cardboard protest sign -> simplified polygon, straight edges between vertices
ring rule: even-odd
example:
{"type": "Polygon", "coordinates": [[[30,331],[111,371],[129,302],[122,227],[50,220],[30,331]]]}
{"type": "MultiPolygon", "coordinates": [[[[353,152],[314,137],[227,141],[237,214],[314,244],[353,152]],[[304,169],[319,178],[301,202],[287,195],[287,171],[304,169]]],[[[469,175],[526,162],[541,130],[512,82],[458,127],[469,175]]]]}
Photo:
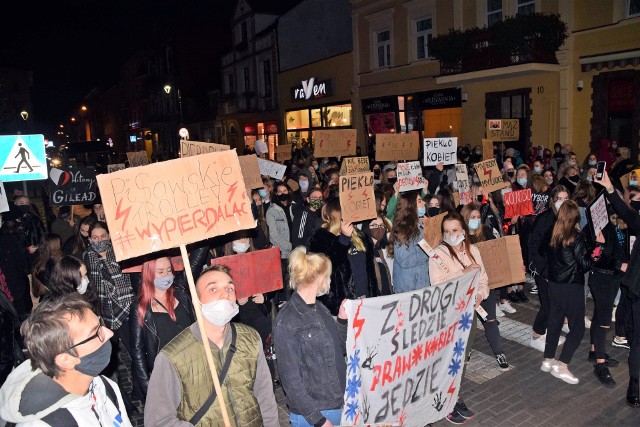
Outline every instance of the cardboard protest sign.
{"type": "Polygon", "coordinates": [[[494,158],[474,164],[474,167],[484,189],[488,193],[504,188],[504,182],[497,165],[497,160],[494,158]]]}
{"type": "Polygon", "coordinates": [[[287,166],[278,163],[263,159],[258,158],[258,164],[261,175],[269,176],[278,180],[282,180],[286,171],[287,166]]]}
{"type": "Polygon", "coordinates": [[[452,137],[448,138],[424,138],[424,160],[423,162],[424,166],[434,166],[440,163],[447,165],[456,164],[457,160],[457,137],[452,137]]]}
{"type": "Polygon", "coordinates": [[[423,224],[423,238],[430,246],[434,248],[441,243],[442,239],[442,233],[441,228],[443,219],[447,214],[447,212],[445,212],[433,217],[424,217],[420,218],[423,224]]]}
{"type": "Polygon", "coordinates": [[[487,139],[495,141],[518,141],[520,136],[519,133],[519,119],[491,119],[486,121],[486,131],[487,139]]]}
{"type": "Polygon", "coordinates": [[[465,351],[468,344],[469,333],[474,321],[474,305],[479,281],[479,271],[472,271],[447,282],[415,291],[380,297],[346,301],[345,308],[348,317],[347,340],[347,374],[341,425],[380,425],[399,424],[405,426],[420,426],[433,423],[447,416],[453,409],[457,401],[463,372],[465,351]]]}
{"type": "Polygon", "coordinates": [[[525,269],[520,244],[520,240],[518,235],[510,235],[497,239],[489,240],[478,243],[476,245],[480,252],[483,263],[489,279],[489,287],[492,289],[516,283],[524,282],[525,278],[525,269]]]}
{"type": "Polygon", "coordinates": [[[257,294],[278,290],[283,288],[283,282],[280,255],[280,250],[278,246],[268,249],[211,259],[211,265],[225,265],[230,268],[235,286],[236,295],[237,299],[245,298],[257,294]]]}
{"type": "Polygon", "coordinates": [[[251,189],[261,188],[263,185],[258,163],[258,157],[254,154],[250,154],[252,155],[238,156],[239,161],[246,188],[251,189]]]}
{"type": "Polygon", "coordinates": [[[375,161],[382,161],[415,160],[419,158],[419,134],[379,134],[376,135],[376,144],[375,161]]]}
{"type": "Polygon", "coordinates": [[[6,212],[10,210],[9,206],[8,201],[7,195],[2,182],[0,182],[0,212],[6,212]]]}
{"type": "Polygon", "coordinates": [[[588,222],[593,233],[594,239],[600,233],[609,222],[609,218],[604,191],[602,191],[588,207],[587,210],[587,216],[588,222]]]}
{"type": "Polygon", "coordinates": [[[532,192],[530,188],[527,189],[509,192],[504,194],[503,198],[505,209],[504,219],[511,218],[516,216],[533,215],[534,213],[532,198],[532,192]]]}
{"type": "Polygon", "coordinates": [[[288,145],[279,145],[275,148],[276,156],[276,161],[281,162],[292,159],[292,154],[291,150],[292,148],[290,144],[286,144],[288,145]]]}
{"type": "Polygon", "coordinates": [[[370,172],[369,158],[365,156],[360,157],[347,157],[343,158],[339,174],[342,175],[355,173],[366,172],[370,172]]]}
{"type": "Polygon", "coordinates": [[[367,172],[341,176],[339,178],[339,195],[342,217],[345,222],[357,222],[377,217],[375,202],[374,189],[374,178],[372,172],[367,172]]]}
{"type": "Polygon", "coordinates": [[[109,174],[99,175],[97,179],[117,261],[203,240],[235,231],[255,227],[250,201],[246,193],[240,166],[235,150],[229,150],[161,162],[137,168],[130,168],[109,174]]]}
{"type": "Polygon", "coordinates": [[[488,160],[494,158],[494,148],[493,141],[489,139],[482,139],[483,160],[488,160]]]}
{"type": "Polygon", "coordinates": [[[129,164],[129,167],[136,167],[145,165],[149,164],[149,162],[146,151],[139,151],[135,152],[127,152],[127,156],[129,164]]]}
{"type": "Polygon", "coordinates": [[[208,153],[213,152],[226,151],[231,149],[228,145],[212,143],[186,140],[180,140],[180,157],[186,157],[208,153]]]}
{"type": "Polygon", "coordinates": [[[422,172],[422,168],[419,161],[411,161],[413,162],[402,163],[398,163],[396,171],[397,173],[397,182],[399,183],[400,187],[399,191],[402,192],[414,190],[420,190],[424,188],[425,181],[422,172]]]}
{"type": "MultiPolygon", "coordinates": [[[[126,260],[121,263],[122,272],[127,273],[138,273],[142,272],[143,264],[132,265],[128,266],[128,261],[126,260]]],[[[172,256],[168,258],[170,258],[173,271],[175,272],[184,270],[184,264],[183,260],[181,256],[172,256]]],[[[158,256],[154,254],[153,258],[157,258],[158,256]]]]}
{"type": "Polygon", "coordinates": [[[117,164],[111,164],[107,165],[107,173],[109,173],[125,169],[126,167],[127,166],[123,163],[119,163],[117,164]]]}
{"type": "Polygon", "coordinates": [[[300,188],[299,184],[293,179],[289,179],[287,182],[287,183],[291,190],[295,192],[296,191],[300,188]]]}
{"type": "Polygon", "coordinates": [[[455,164],[456,175],[456,179],[459,196],[460,204],[464,205],[468,204],[472,202],[472,195],[468,172],[466,164],[455,164]]]}
{"type": "Polygon", "coordinates": [[[93,167],[88,168],[86,167],[60,168],[51,168],[49,172],[49,178],[47,182],[49,191],[51,204],[56,205],[91,204],[96,199],[98,192],[95,170],[93,167]]]}
{"type": "Polygon", "coordinates": [[[357,130],[353,129],[342,129],[338,130],[316,130],[314,137],[314,155],[316,158],[325,157],[335,157],[352,156],[356,155],[357,135],[357,130]]]}

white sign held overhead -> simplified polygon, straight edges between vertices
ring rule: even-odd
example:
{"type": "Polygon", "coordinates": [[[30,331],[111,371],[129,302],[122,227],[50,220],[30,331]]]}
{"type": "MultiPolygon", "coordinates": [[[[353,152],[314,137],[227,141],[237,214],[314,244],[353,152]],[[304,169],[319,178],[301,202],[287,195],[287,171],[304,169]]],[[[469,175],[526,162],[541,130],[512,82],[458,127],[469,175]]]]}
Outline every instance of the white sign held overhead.
{"type": "Polygon", "coordinates": [[[457,151],[458,137],[449,137],[445,138],[424,138],[424,166],[434,166],[440,163],[447,165],[456,164],[457,160],[457,151]]]}
{"type": "Polygon", "coordinates": [[[265,175],[274,178],[278,180],[282,180],[284,176],[287,167],[278,163],[258,158],[258,164],[260,171],[261,175],[265,175]]]}
{"type": "Polygon", "coordinates": [[[44,138],[44,135],[10,135],[6,136],[0,136],[0,181],[8,182],[13,181],[38,180],[47,178],[47,169],[44,138]]]}
{"type": "Polygon", "coordinates": [[[396,173],[397,171],[397,182],[400,186],[399,192],[402,192],[414,190],[418,190],[424,188],[424,179],[422,175],[422,168],[419,161],[411,161],[413,162],[402,163],[398,163],[396,173]]]}
{"type": "Polygon", "coordinates": [[[6,212],[10,210],[9,207],[8,200],[4,186],[2,182],[0,182],[0,212],[6,212]]]}
{"type": "Polygon", "coordinates": [[[604,191],[588,206],[588,219],[590,223],[595,237],[600,233],[609,222],[609,217],[607,209],[606,201],[604,191]]]}

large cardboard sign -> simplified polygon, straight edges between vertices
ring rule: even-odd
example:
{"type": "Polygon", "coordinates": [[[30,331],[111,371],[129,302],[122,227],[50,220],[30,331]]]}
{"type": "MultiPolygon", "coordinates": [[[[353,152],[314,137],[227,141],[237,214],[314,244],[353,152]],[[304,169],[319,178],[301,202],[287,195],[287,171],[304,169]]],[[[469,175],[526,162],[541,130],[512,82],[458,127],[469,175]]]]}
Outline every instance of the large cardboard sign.
{"type": "Polygon", "coordinates": [[[288,166],[260,158],[258,158],[258,164],[261,175],[269,176],[278,180],[282,180],[288,166]]]}
{"type": "Polygon", "coordinates": [[[382,134],[380,133],[376,135],[376,144],[375,161],[417,160],[419,157],[419,134],[382,134]]]}
{"type": "Polygon", "coordinates": [[[261,188],[263,185],[261,174],[259,169],[258,160],[257,156],[254,154],[250,154],[252,155],[238,156],[244,180],[246,189],[252,189],[261,188]]]}
{"type": "Polygon", "coordinates": [[[235,149],[166,161],[137,168],[130,168],[109,174],[99,175],[97,179],[117,261],[203,240],[234,231],[256,227],[235,149]]]}
{"type": "Polygon", "coordinates": [[[518,141],[520,136],[519,133],[519,119],[491,119],[486,121],[486,131],[487,139],[495,141],[518,141]]]}
{"type": "Polygon", "coordinates": [[[397,424],[405,426],[420,426],[437,422],[451,412],[457,400],[463,371],[465,350],[468,344],[469,333],[474,321],[474,306],[478,285],[479,271],[472,271],[450,281],[415,291],[380,297],[346,301],[345,307],[348,319],[347,340],[347,378],[341,425],[382,425],[397,424]]]}
{"type": "Polygon", "coordinates": [[[0,213],[2,212],[6,212],[10,210],[9,206],[8,201],[7,195],[2,182],[0,182],[0,213]]]}
{"type": "Polygon", "coordinates": [[[283,162],[292,158],[292,154],[291,150],[292,148],[290,144],[286,144],[288,145],[278,145],[275,150],[276,154],[276,160],[279,162],[283,162]]]}
{"type": "Polygon", "coordinates": [[[511,218],[518,216],[533,215],[534,213],[532,198],[532,192],[530,188],[527,189],[509,192],[504,194],[503,198],[505,209],[504,219],[511,218]]]}
{"type": "Polygon", "coordinates": [[[398,163],[396,171],[397,173],[397,181],[400,187],[399,191],[402,192],[414,190],[419,190],[424,188],[425,181],[422,172],[422,168],[419,161],[411,161],[413,162],[402,163],[398,163]]]}
{"type": "Polygon", "coordinates": [[[455,164],[456,175],[456,179],[459,196],[459,204],[465,205],[471,203],[472,199],[472,194],[467,167],[467,164],[455,164]]]}
{"type": "Polygon", "coordinates": [[[424,138],[424,160],[423,164],[426,166],[434,166],[440,163],[447,165],[456,164],[457,160],[457,145],[458,141],[457,137],[450,137],[446,138],[424,138]]]}
{"type": "Polygon", "coordinates": [[[494,158],[494,148],[493,141],[489,139],[482,139],[483,160],[488,160],[494,158]]]}
{"type": "Polygon", "coordinates": [[[342,129],[338,130],[316,130],[314,137],[314,155],[316,158],[325,157],[335,157],[352,156],[356,155],[357,135],[357,130],[353,129],[342,129]]]}
{"type": "Polygon", "coordinates": [[[489,279],[489,288],[493,289],[512,284],[524,282],[525,278],[525,269],[520,244],[520,240],[518,235],[510,235],[497,239],[484,241],[476,244],[480,252],[483,263],[489,279]]]}
{"type": "Polygon", "coordinates": [[[120,163],[116,164],[108,164],[107,167],[107,173],[110,173],[126,169],[126,165],[123,163],[120,163]]]}
{"type": "Polygon", "coordinates": [[[136,167],[145,165],[149,164],[149,162],[146,151],[139,151],[135,152],[127,152],[127,156],[129,164],[129,167],[136,167]]]}
{"type": "Polygon", "coordinates": [[[47,181],[51,204],[56,205],[92,204],[98,195],[95,168],[75,167],[61,169],[55,168],[51,168],[49,175],[49,180],[47,181]]]}
{"type": "Polygon", "coordinates": [[[365,156],[360,157],[349,157],[343,158],[339,174],[341,175],[364,172],[370,172],[369,158],[365,156]]]}
{"type": "Polygon", "coordinates": [[[587,208],[587,217],[591,230],[595,239],[609,222],[609,218],[604,191],[603,190],[587,208]]]}
{"type": "Polygon", "coordinates": [[[278,290],[283,288],[283,282],[280,255],[280,250],[277,246],[268,249],[211,259],[211,265],[225,265],[230,268],[233,279],[235,285],[236,295],[238,299],[249,297],[256,294],[278,290]]]}
{"type": "Polygon", "coordinates": [[[195,141],[185,140],[180,140],[180,157],[186,157],[208,153],[213,152],[226,151],[231,149],[228,145],[212,143],[195,141]]]}
{"type": "Polygon", "coordinates": [[[494,158],[474,164],[474,167],[484,189],[488,193],[504,188],[504,182],[497,166],[497,160],[494,158]]]}
{"type": "Polygon", "coordinates": [[[445,212],[433,217],[425,217],[421,218],[423,225],[423,237],[426,242],[433,248],[434,248],[440,244],[442,240],[442,233],[441,229],[442,225],[442,221],[447,214],[447,212],[445,212]]]}
{"type": "Polygon", "coordinates": [[[339,178],[339,195],[342,217],[345,222],[357,222],[377,217],[375,204],[374,187],[374,178],[372,172],[367,172],[341,176],[339,178]]]}

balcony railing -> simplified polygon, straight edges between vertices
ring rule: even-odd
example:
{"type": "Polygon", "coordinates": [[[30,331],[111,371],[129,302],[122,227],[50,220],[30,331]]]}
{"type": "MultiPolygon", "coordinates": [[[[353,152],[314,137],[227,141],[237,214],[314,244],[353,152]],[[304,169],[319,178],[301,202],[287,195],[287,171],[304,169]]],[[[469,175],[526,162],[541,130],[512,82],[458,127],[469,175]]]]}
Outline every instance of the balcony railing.
{"type": "Polygon", "coordinates": [[[529,63],[537,63],[556,64],[558,63],[555,52],[546,51],[538,47],[536,39],[523,41],[521,48],[511,52],[506,52],[488,43],[477,43],[464,57],[448,62],[440,61],[440,75],[450,75],[503,67],[529,63]]]}
{"type": "Polygon", "coordinates": [[[534,14],[533,15],[510,17],[488,28],[472,28],[463,32],[459,30],[451,30],[446,34],[436,37],[430,41],[429,50],[432,55],[440,61],[440,75],[450,75],[530,63],[536,63],[557,64],[556,52],[563,43],[567,36],[566,24],[556,15],[534,14]]]}

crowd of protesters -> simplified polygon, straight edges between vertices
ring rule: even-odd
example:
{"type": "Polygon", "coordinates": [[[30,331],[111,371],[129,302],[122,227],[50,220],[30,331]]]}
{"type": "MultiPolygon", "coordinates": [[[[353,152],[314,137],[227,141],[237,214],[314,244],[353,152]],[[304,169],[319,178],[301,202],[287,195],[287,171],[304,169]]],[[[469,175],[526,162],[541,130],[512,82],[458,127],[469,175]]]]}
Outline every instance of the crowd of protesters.
{"type": "MultiPolygon", "coordinates": [[[[468,165],[472,202],[456,206],[457,183],[454,164],[423,168],[424,189],[400,192],[395,162],[370,162],[374,174],[376,217],[357,224],[342,219],[338,187],[340,158],[314,158],[309,144],[294,149],[283,181],[263,176],[263,187],[249,190],[256,227],[190,245],[189,260],[228,415],[236,426],[279,426],[274,390],[282,385],[293,426],[330,426],[339,424],[345,385],[346,300],[409,292],[436,285],[473,269],[480,273],[475,305],[487,313],[479,318],[499,369],[510,370],[500,334],[499,318],[512,314],[534,294],[541,304],[531,330],[530,347],[543,353],[540,369],[571,385],[581,381],[568,367],[588,328],[595,376],[606,387],[616,386],[609,370],[620,363],[607,354],[608,345],[629,349],[628,405],[640,409],[640,243],[634,238],[640,230],[640,169],[635,169],[627,148],[605,140],[580,164],[570,145],[532,148],[528,154],[496,146],[494,154],[503,175],[504,188],[488,193],[472,166],[483,159],[481,147],[458,147],[457,160],[468,165]],[[233,271],[224,266],[210,267],[213,258],[247,253],[278,246],[285,290],[236,299],[233,271]],[[491,290],[485,264],[476,243],[518,234],[527,275],[526,281],[491,290]],[[523,188],[532,190],[533,214],[506,218],[503,195],[523,188]],[[431,259],[418,245],[426,231],[424,219],[445,214],[440,227],[442,241],[433,249],[439,256],[431,259]],[[587,209],[601,192],[606,197],[609,222],[597,235],[591,232],[587,209]],[[595,303],[592,319],[584,316],[588,292],[595,303]],[[596,177],[598,161],[605,161],[608,173],[596,177]],[[615,320],[615,333],[608,334],[615,320]]],[[[150,254],[136,273],[116,260],[101,202],[83,208],[64,206],[41,215],[27,195],[17,193],[2,217],[0,232],[0,385],[0,418],[21,425],[130,425],[129,415],[143,409],[146,426],[222,425],[222,414],[207,364],[187,279],[168,254],[150,254]],[[123,393],[119,354],[127,352],[131,361],[132,394],[123,393]]],[[[457,425],[474,416],[461,398],[446,419],[457,425]]],[[[476,330],[474,320],[466,356],[467,362],[476,330]]]]}

